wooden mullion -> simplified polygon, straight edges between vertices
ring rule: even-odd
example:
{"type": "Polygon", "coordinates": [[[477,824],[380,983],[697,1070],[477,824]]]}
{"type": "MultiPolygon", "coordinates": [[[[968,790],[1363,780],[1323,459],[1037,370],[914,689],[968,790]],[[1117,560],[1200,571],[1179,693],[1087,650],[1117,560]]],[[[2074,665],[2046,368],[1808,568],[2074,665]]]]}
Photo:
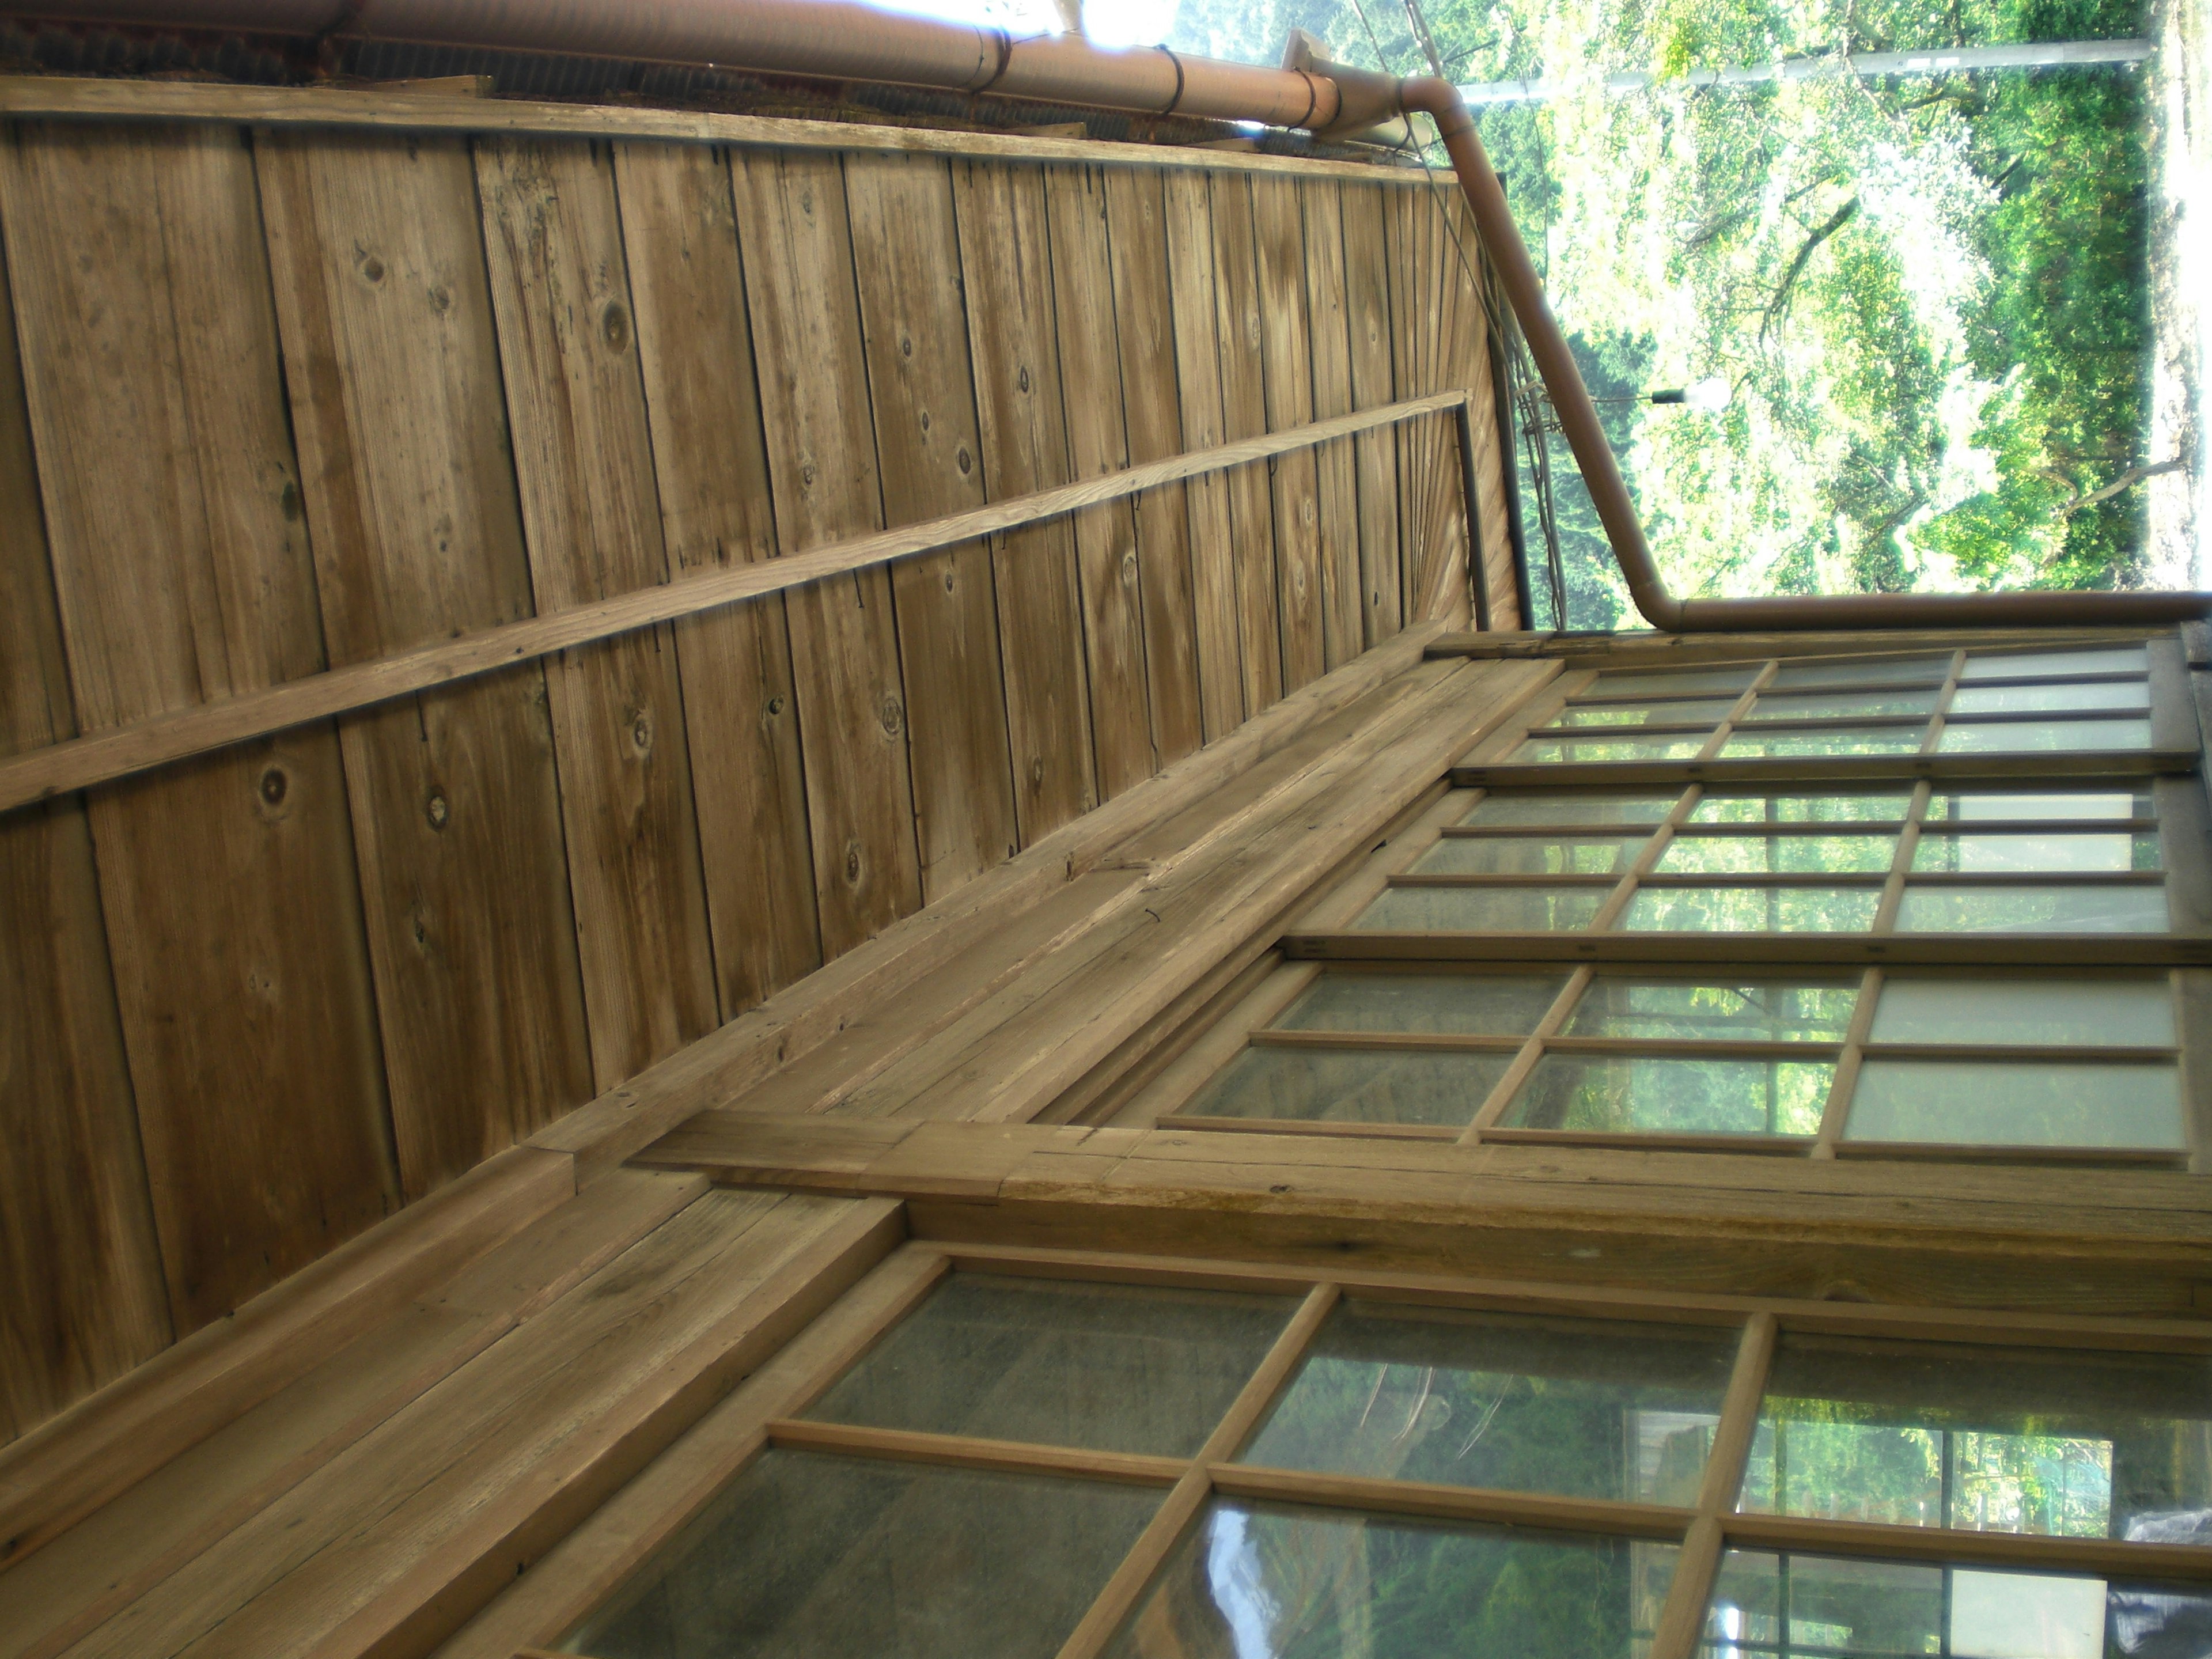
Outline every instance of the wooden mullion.
{"type": "Polygon", "coordinates": [[[1363,930],[1322,933],[1285,933],[1278,945],[1292,960],[1371,963],[1536,963],[1600,962],[1666,967],[1713,964],[1740,970],[1757,967],[2017,967],[2146,969],[2212,965],[2212,939],[2164,933],[1911,933],[1878,938],[1863,933],[1620,933],[1363,930]]]}
{"type": "Polygon", "coordinates": [[[1208,1471],[1215,1489],[1224,1495],[1258,1502],[1297,1504],[1371,1514],[1514,1525],[1670,1540],[1680,1537],[1695,1513],[1686,1509],[1632,1502],[1474,1487],[1224,1462],[1212,1465],[1208,1471]]]}
{"type": "Polygon", "coordinates": [[[1688,1659],[1696,1649],[1725,1539],[1723,1527],[1739,1492],[1756,1427],[1759,1410],[1778,1339],[1778,1322],[1771,1312],[1759,1312],[1747,1320],[1700,1486],[1695,1519],[1691,1522],[1646,1659],[1688,1659]]]}
{"type": "Polygon", "coordinates": [[[783,1419],[768,1424],[765,1434],[769,1446],[955,1468],[1078,1477],[1129,1484],[1172,1486],[1185,1477],[1192,1465],[1184,1459],[823,1421],[783,1419]]]}
{"type": "MultiPolygon", "coordinates": [[[[1969,1565],[2050,1570],[2108,1578],[2200,1581],[2212,1579],[2212,1550],[2196,1545],[2154,1544],[2107,1538],[2090,1538],[1901,1525],[1801,1516],[1732,1514],[1720,1523],[1727,1544],[1741,1547],[1969,1565]]],[[[1656,1644],[1651,1659],[1661,1659],[1656,1644]]]]}
{"type": "Polygon", "coordinates": [[[902,1269],[891,1295],[884,1301],[872,1328],[828,1356],[808,1379],[784,1403],[780,1415],[795,1418],[807,1410],[847,1371],[857,1364],[931,1293],[952,1269],[949,1253],[933,1246],[909,1242],[877,1273],[887,1278],[894,1263],[902,1269]]]}
{"type": "Polygon", "coordinates": [[[2148,677],[2145,672],[2128,671],[2111,671],[2051,676],[1978,676],[1961,682],[1964,689],[1983,688],[2142,683],[2156,675],[2154,668],[2148,677]]]}
{"type": "Polygon", "coordinates": [[[1563,1028],[1594,978],[1593,970],[1585,965],[1572,973],[1512,1061],[1480,1106],[1459,1139],[1465,1144],[1479,1144],[1501,1115],[1540,1059],[1549,1039],[1563,1028]]]}
{"type": "Polygon", "coordinates": [[[1499,872],[1492,874],[1464,874],[1451,872],[1411,872],[1390,876],[1386,885],[1394,888],[1464,888],[1555,886],[1618,887],[1624,878],[1617,874],[1580,872],[1499,872]]]}
{"type": "Polygon", "coordinates": [[[1738,728],[1764,733],[1798,730],[1849,730],[1924,726],[1930,717],[1925,714],[1872,714],[1820,716],[1778,715],[1764,719],[1751,719],[1737,721],[1738,728]]]}
{"type": "Polygon", "coordinates": [[[1641,885],[1655,889],[1685,890],[1746,887],[1796,888],[1851,887],[1881,887],[1890,879],[1887,874],[1867,872],[1685,872],[1655,873],[1642,879],[1641,885]]]}
{"type": "Polygon", "coordinates": [[[1833,1060],[1840,1056],[1844,1046],[1839,1042],[1752,1038],[1670,1038],[1595,1036],[1558,1036],[1547,1039],[1547,1052],[1639,1057],[1653,1057],[1833,1060]]]}
{"type": "MultiPolygon", "coordinates": [[[[2069,819],[1968,820],[1953,819],[1924,821],[1918,824],[1922,838],[1987,835],[2138,834],[2154,832],[2160,827],[2160,820],[2154,817],[2131,817],[2120,819],[2069,819]]],[[[2172,781],[2160,778],[2154,781],[2154,785],[2172,781]]]]}
{"type": "Polygon", "coordinates": [[[1562,726],[1550,725],[1531,727],[1526,734],[1528,738],[1581,739],[1613,739],[1649,736],[1693,736],[1711,733],[1717,728],[1711,720],[1680,723],[1658,722],[1613,725],[1562,726]]]}
{"type": "Polygon", "coordinates": [[[1116,1120],[1139,1104],[1158,1117],[1167,1117],[1195,1096],[1243,1052],[1255,1030],[1279,1015],[1297,997],[1321,977],[1321,969],[1311,964],[1280,963],[1243,998],[1216,1018],[1112,1115],[1116,1120]]]}
{"type": "Polygon", "coordinates": [[[1907,872],[1904,879],[1911,886],[1937,885],[1980,887],[2038,886],[2097,886],[2163,885],[2167,876],[2165,871],[2128,871],[2100,872],[2061,871],[2040,872],[1907,872]]]}
{"type": "Polygon", "coordinates": [[[1729,1135],[1492,1127],[1483,1131],[1486,1144],[1578,1146],[1645,1151],[1716,1152],[1734,1154],[1794,1156],[1808,1152],[1814,1144],[1811,1136],[1753,1133],[1729,1135]]]}
{"type": "Polygon", "coordinates": [[[1459,1131],[1446,1126],[1285,1118],[1247,1118],[1163,1114],[1156,1121],[1159,1128],[1215,1133],[1270,1133],[1311,1136],[1452,1141],[1458,1139],[1459,1131]]]}
{"type": "MultiPolygon", "coordinates": [[[[1931,755],[1937,752],[1947,718],[1955,698],[1966,659],[1966,651],[1962,648],[1953,653],[1950,664],[1927,726],[1921,750],[1922,754],[1931,755]]],[[[1917,819],[1922,813],[1916,811],[1914,816],[1917,819]]]]}
{"type": "Polygon", "coordinates": [[[957,1269],[1127,1283],[1302,1293],[1327,1280],[1346,1294],[1402,1305],[1735,1328],[1755,1313],[1772,1314],[1784,1331],[1916,1341],[1942,1341],[1999,1348],[2035,1346],[2123,1352],[2212,1353],[2212,1319],[2053,1314],[2016,1309],[1943,1308],[1479,1278],[1208,1258],[1137,1255],[1121,1252],[1016,1244],[950,1243],[940,1247],[957,1269]]]}
{"type": "Polygon", "coordinates": [[[2018,725],[2090,720],[2155,720],[2156,704],[2149,711],[2119,708],[2047,709],[2039,710],[1996,710],[1976,713],[1957,713],[1946,715],[1946,723],[1965,726],[2018,725]]]}
{"type": "Polygon", "coordinates": [[[1845,1039],[1824,1108],[1811,1157],[1823,1160],[1834,1158],[1846,1117],[1885,976],[1881,968],[1870,968],[1863,975],[1845,1039]]]}
{"type": "Polygon", "coordinates": [[[1646,879],[1694,811],[1705,792],[1694,782],[1686,787],[1619,881],[1614,891],[1601,905],[1585,932],[1606,933],[1613,930],[1632,901],[1638,886],[1646,879]]]}
{"type": "Polygon", "coordinates": [[[1678,788],[1691,781],[1732,788],[1788,788],[1853,792],[1926,777],[1945,784],[2014,785],[2060,781],[2082,784],[2135,780],[2191,771],[2199,758],[2195,748],[2165,750],[1951,753],[1935,755],[1828,756],[1548,763],[1460,763],[1450,770],[1455,786],[1498,789],[1678,788]]]}
{"type": "Polygon", "coordinates": [[[1684,823],[1676,837],[1695,840],[1723,839],[1832,838],[1840,836],[1891,836],[1902,832],[1906,820],[1838,820],[1745,821],[1684,823]]]}
{"type": "Polygon", "coordinates": [[[1455,818],[1463,817],[1480,799],[1484,792],[1446,788],[1411,821],[1384,839],[1353,872],[1328,889],[1301,916],[1301,925],[1336,925],[1351,922],[1401,873],[1450,830],[1455,818]]]}
{"type": "Polygon", "coordinates": [[[1249,1041],[1253,1045],[1292,1048],[1349,1051],[1386,1050],[1423,1052],[1517,1053],[1525,1040],[1518,1036],[1450,1033],[1334,1030],[1262,1030],[1251,1032],[1249,1041]]]}
{"type": "Polygon", "coordinates": [[[1901,907],[1905,885],[1917,852],[1920,825],[1924,820],[1932,793],[1932,785],[1924,779],[1915,784],[1907,811],[1907,820],[1894,845],[1892,863],[1869,933],[1878,935],[1893,935],[1901,907]]]}
{"type": "Polygon", "coordinates": [[[1250,1432],[1292,1373],[1341,1294],[1334,1282],[1316,1282],[1206,1443],[1060,1650],[1057,1659],[1096,1659],[1134,1607],[1152,1578],[1212,1492],[1209,1466],[1227,1461],[1250,1432]]]}
{"type": "Polygon", "coordinates": [[[2059,1063],[2149,1064],[2172,1063],[2181,1052],[2174,1048],[2132,1046],[2004,1045],[2001,1044],[1868,1042],[1860,1045],[1865,1058],[1909,1060],[1996,1061],[2031,1060],[2059,1063]]]}
{"type": "Polygon", "coordinates": [[[1736,726],[1755,705],[1759,696],[1771,683],[1779,671],[1780,660],[1770,658],[1765,661],[1729,713],[1716,726],[1711,736],[1696,758],[1701,761],[1710,759],[1719,753],[1736,726]]]}
{"type": "Polygon", "coordinates": [[[1855,1161],[1984,1164],[2007,1165],[2039,1164],[2185,1170],[2190,1155],[2185,1148],[2037,1146],[2020,1144],[1875,1141],[1841,1141],[1837,1144],[1836,1156],[1855,1161]]]}

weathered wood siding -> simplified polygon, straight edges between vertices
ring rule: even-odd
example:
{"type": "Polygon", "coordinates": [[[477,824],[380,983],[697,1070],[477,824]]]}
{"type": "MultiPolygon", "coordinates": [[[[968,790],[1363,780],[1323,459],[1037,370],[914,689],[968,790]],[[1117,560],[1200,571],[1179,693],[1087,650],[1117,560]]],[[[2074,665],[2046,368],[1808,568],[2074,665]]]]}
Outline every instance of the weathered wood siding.
{"type": "MultiPolygon", "coordinates": [[[[994,141],[968,155],[640,140],[611,112],[605,138],[198,124],[10,121],[0,133],[0,753],[13,753],[480,629],[1448,386],[1474,388],[1483,543],[1494,621],[1516,626],[1480,306],[1452,234],[1456,198],[1360,168],[1089,165],[994,141]]],[[[1449,417],[1426,417],[972,544],[629,635],[0,817],[0,1439],[9,1438],[356,1234],[1418,619],[1470,616],[1458,456],[1449,417]]]]}

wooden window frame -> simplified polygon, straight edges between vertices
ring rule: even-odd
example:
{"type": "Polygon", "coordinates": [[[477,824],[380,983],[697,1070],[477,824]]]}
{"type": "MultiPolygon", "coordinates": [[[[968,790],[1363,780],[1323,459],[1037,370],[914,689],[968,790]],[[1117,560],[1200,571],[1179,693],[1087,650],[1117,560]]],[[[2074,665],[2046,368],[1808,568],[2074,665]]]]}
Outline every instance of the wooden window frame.
{"type": "Polygon", "coordinates": [[[1057,1659],[1096,1659],[1138,1607],[1176,1547],[1216,1496],[1403,1519],[1498,1524],[1669,1543],[1680,1550],[1646,1659],[1688,1659],[1698,1646],[1723,1555],[1732,1547],[1937,1565],[2065,1572],[2120,1581],[2212,1585],[2212,1547],[1742,1512],[1736,1508],[1775,1354],[1784,1333],[2040,1350],[2212,1355],[2212,1322],[2040,1315],[1616,1289],[1010,1246],[910,1243],[877,1267],[743,1390],[672,1445],[655,1468],[690,1471],[662,1490],[646,1474],[630,1513],[604,1510],[579,1530],[609,1561],[596,1577],[546,1583],[538,1599],[545,1641],[556,1641],[622,1589],[676,1533],[767,1449],[780,1447],[939,1467],[1061,1476],[1160,1487],[1164,1501],[1060,1649],[1057,1659]],[[1331,1312],[1348,1297],[1408,1306],[1685,1325],[1735,1332],[1736,1349],[1695,1503],[1684,1507],[1240,1465],[1235,1457],[1291,1382],[1331,1312]],[[808,1420],[803,1414],[952,1273],[965,1271],[1078,1281],[1279,1293],[1302,1298],[1282,1331],[1195,1455],[1164,1457],[808,1420]]]}

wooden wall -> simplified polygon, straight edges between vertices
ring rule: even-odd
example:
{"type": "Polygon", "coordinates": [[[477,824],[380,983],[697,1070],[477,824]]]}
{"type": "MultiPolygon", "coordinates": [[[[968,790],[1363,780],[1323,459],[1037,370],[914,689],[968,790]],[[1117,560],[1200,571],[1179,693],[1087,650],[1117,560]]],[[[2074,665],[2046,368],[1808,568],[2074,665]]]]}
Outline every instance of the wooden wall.
{"type": "MultiPolygon", "coordinates": [[[[1030,161],[1003,139],[911,152],[337,128],[14,120],[0,129],[0,746],[9,754],[512,620],[1451,386],[1474,387],[1486,562],[1498,626],[1515,626],[1480,307],[1447,222],[1456,197],[1352,167],[1030,161]]],[[[635,633],[0,817],[0,1438],[10,1437],[359,1231],[1392,634],[1410,618],[1468,615],[1458,454],[1449,420],[1430,417],[942,552],[635,633]]]]}

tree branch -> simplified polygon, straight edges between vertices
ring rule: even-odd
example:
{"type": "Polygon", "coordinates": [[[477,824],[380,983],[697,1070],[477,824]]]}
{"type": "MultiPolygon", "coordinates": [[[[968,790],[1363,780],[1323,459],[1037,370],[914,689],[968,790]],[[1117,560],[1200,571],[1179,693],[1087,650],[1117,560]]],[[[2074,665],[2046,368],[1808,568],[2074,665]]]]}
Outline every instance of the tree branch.
{"type": "Polygon", "coordinates": [[[1767,304],[1759,332],[1762,340],[1782,319],[1796,282],[1819,247],[1844,228],[1859,210],[1860,199],[1856,194],[1838,209],[1821,226],[1813,231],[1799,251],[1782,280],[1772,300],[1767,304]]]}
{"type": "Polygon", "coordinates": [[[2052,510],[2054,516],[2063,522],[2078,511],[2115,496],[2136,484],[2150,477],[2182,470],[2186,465],[2183,458],[2177,457],[2155,464],[2131,467],[2111,483],[2098,489],[2057,504],[2052,510]]]}

